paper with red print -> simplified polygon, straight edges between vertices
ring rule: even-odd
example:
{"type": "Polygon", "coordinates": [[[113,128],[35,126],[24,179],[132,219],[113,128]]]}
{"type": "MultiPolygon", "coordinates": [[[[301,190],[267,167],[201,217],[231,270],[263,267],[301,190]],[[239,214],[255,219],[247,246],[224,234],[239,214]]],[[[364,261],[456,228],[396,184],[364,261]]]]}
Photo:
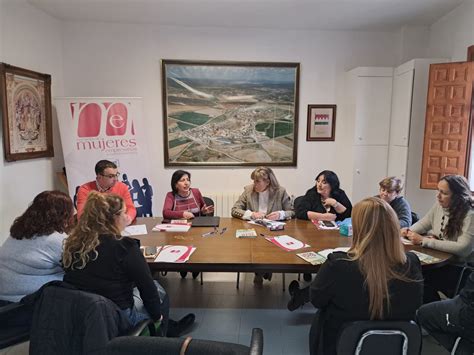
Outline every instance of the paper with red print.
{"type": "Polygon", "coordinates": [[[287,235],[281,235],[283,236],[270,237],[266,237],[266,239],[274,244],[287,251],[292,251],[297,250],[303,248],[310,247],[310,245],[304,243],[294,238],[287,235]]]}
{"type": "Polygon", "coordinates": [[[183,246],[167,245],[162,247],[161,251],[155,259],[155,262],[181,263],[184,263],[189,260],[189,259],[192,254],[196,249],[196,247],[190,246],[183,246]]]}

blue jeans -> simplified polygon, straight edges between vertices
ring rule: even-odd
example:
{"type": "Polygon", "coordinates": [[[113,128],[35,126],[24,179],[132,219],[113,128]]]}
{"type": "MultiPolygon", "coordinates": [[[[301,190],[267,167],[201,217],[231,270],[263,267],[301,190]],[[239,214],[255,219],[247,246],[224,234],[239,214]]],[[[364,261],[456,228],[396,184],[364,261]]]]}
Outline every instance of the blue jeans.
{"type": "MultiPolygon", "coordinates": [[[[135,287],[133,291],[134,304],[132,308],[126,309],[121,311],[128,317],[131,324],[134,326],[144,319],[152,319],[145,307],[143,301],[140,296],[139,290],[135,287]]],[[[163,318],[161,322],[160,331],[164,337],[167,331],[169,315],[169,298],[164,289],[156,280],[154,282],[157,288],[161,302],[160,307],[163,318]]]]}

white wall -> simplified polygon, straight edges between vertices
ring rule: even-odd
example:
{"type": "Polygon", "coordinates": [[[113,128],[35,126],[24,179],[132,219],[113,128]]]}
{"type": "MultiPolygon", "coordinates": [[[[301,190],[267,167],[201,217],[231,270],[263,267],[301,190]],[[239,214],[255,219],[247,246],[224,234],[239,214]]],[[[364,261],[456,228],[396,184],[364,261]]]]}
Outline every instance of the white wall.
{"type": "Polygon", "coordinates": [[[466,61],[467,55],[467,47],[474,44],[474,0],[465,0],[462,4],[431,26],[430,32],[429,51],[430,56],[435,57],[442,57],[451,58],[451,61],[466,61]]]}
{"type": "MultiPolygon", "coordinates": [[[[150,128],[147,132],[153,159],[150,163],[159,185],[155,187],[155,206],[159,212],[173,169],[163,168],[161,87],[159,62],[161,58],[260,61],[293,61],[301,63],[301,71],[298,144],[298,167],[275,169],[281,182],[291,194],[299,195],[312,185],[316,173],[323,169],[334,169],[340,176],[343,188],[351,193],[352,145],[353,125],[343,107],[344,72],[358,66],[396,66],[412,55],[421,57],[428,51],[428,56],[447,57],[457,60],[464,60],[467,46],[474,43],[473,16],[474,0],[468,0],[430,28],[430,49],[426,48],[426,32],[424,28],[405,27],[395,32],[284,31],[260,29],[182,28],[94,23],[60,22],[21,0],[0,0],[0,61],[42,72],[52,74],[52,96],[143,96],[145,119],[150,128]],[[306,106],[315,103],[338,103],[336,142],[306,142],[306,106]]],[[[63,161],[55,114],[54,116],[55,158],[30,160],[13,163],[2,162],[0,178],[0,244],[4,239],[13,219],[22,212],[39,191],[59,187],[53,173],[63,167],[63,161]]],[[[193,184],[204,192],[240,190],[249,180],[250,168],[189,168],[193,174],[193,184]]]]}
{"type": "MultiPolygon", "coordinates": [[[[350,180],[352,176],[351,146],[353,137],[352,124],[342,108],[338,107],[336,126],[336,142],[305,142],[307,104],[342,102],[340,97],[344,84],[344,72],[358,66],[395,66],[398,57],[394,43],[398,43],[398,33],[287,31],[237,28],[233,29],[211,28],[182,28],[94,23],[68,23],[63,27],[65,96],[138,96],[144,98],[145,121],[150,128],[147,132],[150,152],[154,160],[150,162],[156,182],[154,207],[160,212],[165,192],[170,191],[169,182],[173,169],[165,169],[163,163],[163,144],[160,67],[160,58],[176,59],[301,62],[301,69],[298,144],[298,166],[294,168],[275,168],[277,177],[290,194],[300,195],[313,185],[316,174],[322,169],[331,169],[337,172],[341,179],[341,186],[351,192],[350,180]]],[[[216,191],[241,191],[244,185],[249,184],[251,168],[191,168],[193,186],[199,187],[204,194],[216,191]]]]}
{"type": "MultiPolygon", "coordinates": [[[[62,74],[61,23],[21,0],[4,0],[0,5],[0,61],[13,65],[52,75],[52,96],[62,94],[62,74]]],[[[54,172],[63,166],[63,160],[56,120],[53,116],[54,126],[54,143],[55,157],[21,161],[8,163],[3,160],[3,141],[0,150],[0,154],[2,158],[0,184],[0,245],[7,236],[10,226],[14,219],[24,211],[35,195],[44,190],[55,188],[55,181],[54,172]]]]}

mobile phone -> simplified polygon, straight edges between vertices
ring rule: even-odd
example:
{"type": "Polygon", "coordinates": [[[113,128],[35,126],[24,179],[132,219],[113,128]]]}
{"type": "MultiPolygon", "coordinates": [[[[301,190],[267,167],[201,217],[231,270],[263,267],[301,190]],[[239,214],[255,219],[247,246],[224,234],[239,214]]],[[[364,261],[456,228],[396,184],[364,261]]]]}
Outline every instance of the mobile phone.
{"type": "Polygon", "coordinates": [[[330,221],[322,221],[323,225],[327,227],[334,227],[337,225],[334,222],[330,221]]]}
{"type": "Polygon", "coordinates": [[[155,246],[146,246],[144,249],[144,256],[147,257],[152,257],[156,255],[157,253],[157,247],[155,246]]]}

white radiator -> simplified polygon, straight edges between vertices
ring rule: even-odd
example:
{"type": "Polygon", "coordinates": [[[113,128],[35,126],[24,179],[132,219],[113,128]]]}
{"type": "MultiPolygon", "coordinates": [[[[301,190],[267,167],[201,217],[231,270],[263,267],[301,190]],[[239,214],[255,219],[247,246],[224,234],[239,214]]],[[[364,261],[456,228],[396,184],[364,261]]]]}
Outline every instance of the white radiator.
{"type": "Polygon", "coordinates": [[[241,193],[242,192],[215,192],[213,193],[203,193],[203,197],[204,196],[211,198],[214,202],[215,213],[214,214],[215,216],[226,217],[231,217],[231,210],[234,204],[238,199],[241,193]]]}

